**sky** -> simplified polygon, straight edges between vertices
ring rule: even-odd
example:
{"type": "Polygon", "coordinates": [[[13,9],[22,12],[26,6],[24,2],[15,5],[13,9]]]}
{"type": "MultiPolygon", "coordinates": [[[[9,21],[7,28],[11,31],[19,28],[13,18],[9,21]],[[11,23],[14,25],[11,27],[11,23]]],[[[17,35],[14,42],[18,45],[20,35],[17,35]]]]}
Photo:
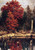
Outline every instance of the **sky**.
{"type": "MultiPolygon", "coordinates": [[[[32,10],[33,9],[35,5],[35,0],[16,0],[19,1],[23,8],[25,9],[27,6],[28,4],[32,10]]],[[[4,4],[5,5],[6,2],[8,1],[8,2],[12,0],[0,0],[0,10],[1,12],[1,8],[4,4]]]]}

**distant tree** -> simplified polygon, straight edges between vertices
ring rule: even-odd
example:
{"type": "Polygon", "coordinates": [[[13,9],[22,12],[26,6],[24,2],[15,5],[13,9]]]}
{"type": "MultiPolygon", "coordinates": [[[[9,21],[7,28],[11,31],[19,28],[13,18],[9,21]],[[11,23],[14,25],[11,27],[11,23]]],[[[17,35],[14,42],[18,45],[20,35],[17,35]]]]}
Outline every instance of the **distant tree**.
{"type": "Polygon", "coordinates": [[[27,19],[25,25],[27,30],[30,30],[31,28],[31,17],[32,15],[31,10],[29,6],[27,6],[27,19]]]}
{"type": "Polygon", "coordinates": [[[33,26],[34,28],[35,31],[35,8],[34,6],[33,12],[34,24],[33,26]]]}

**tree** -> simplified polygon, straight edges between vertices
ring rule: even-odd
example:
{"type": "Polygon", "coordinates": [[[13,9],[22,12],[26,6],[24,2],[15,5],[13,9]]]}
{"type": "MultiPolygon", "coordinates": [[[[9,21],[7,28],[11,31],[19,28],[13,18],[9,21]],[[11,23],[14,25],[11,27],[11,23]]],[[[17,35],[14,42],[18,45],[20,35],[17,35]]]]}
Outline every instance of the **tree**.
{"type": "Polygon", "coordinates": [[[31,10],[29,6],[27,6],[27,19],[25,25],[27,30],[30,30],[31,28],[31,17],[32,15],[31,10]]]}

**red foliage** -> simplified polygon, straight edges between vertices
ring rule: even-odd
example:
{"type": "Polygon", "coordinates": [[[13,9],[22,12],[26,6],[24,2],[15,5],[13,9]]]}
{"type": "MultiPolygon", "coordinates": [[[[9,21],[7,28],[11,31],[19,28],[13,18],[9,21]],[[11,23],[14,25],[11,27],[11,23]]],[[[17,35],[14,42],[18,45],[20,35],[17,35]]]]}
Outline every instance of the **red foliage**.
{"type": "Polygon", "coordinates": [[[14,19],[14,14],[13,16],[12,12],[8,12],[8,17],[6,19],[6,24],[8,28],[8,29],[15,30],[15,27],[18,27],[18,23],[17,19],[14,19]]]}
{"type": "Polygon", "coordinates": [[[3,12],[5,10],[10,11],[15,15],[13,16],[19,19],[23,17],[23,14],[24,10],[21,6],[21,4],[20,6],[18,1],[12,1],[9,3],[7,2],[5,7],[4,5],[1,9],[3,12]]]}
{"type": "Polygon", "coordinates": [[[8,14],[8,17],[6,19],[6,24],[8,28],[9,26],[9,29],[15,30],[15,27],[18,27],[18,20],[16,19],[20,19],[23,18],[23,14],[24,10],[21,6],[18,1],[15,0],[15,1],[12,0],[9,4],[7,1],[6,5],[5,5],[1,8],[2,12],[6,10],[7,10],[8,14]]]}

